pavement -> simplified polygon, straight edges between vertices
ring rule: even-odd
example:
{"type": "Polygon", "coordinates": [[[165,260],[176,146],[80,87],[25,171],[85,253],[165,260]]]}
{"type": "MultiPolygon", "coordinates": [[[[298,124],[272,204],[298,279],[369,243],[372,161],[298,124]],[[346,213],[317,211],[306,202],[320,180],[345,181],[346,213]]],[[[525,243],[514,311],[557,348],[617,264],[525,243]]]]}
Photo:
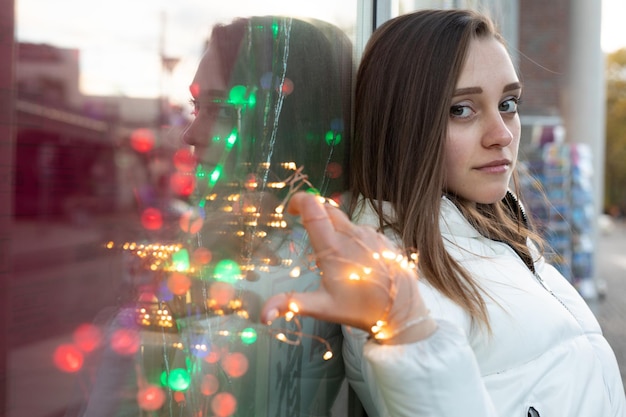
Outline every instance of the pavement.
{"type": "Polygon", "coordinates": [[[626,221],[614,221],[612,226],[604,229],[597,242],[597,279],[600,295],[596,300],[588,301],[588,303],[596,315],[606,338],[613,348],[619,365],[623,383],[626,387],[626,221]]]}

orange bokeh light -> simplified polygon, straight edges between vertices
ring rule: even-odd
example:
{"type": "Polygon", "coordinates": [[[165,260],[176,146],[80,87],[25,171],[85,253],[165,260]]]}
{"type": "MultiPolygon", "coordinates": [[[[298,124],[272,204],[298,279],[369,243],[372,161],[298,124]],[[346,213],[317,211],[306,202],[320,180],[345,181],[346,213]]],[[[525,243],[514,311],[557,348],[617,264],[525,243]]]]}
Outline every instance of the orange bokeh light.
{"type": "Polygon", "coordinates": [[[237,406],[237,401],[235,397],[231,394],[227,392],[223,392],[216,394],[211,403],[211,408],[214,414],[218,417],[228,417],[234,414],[236,410],[237,406]]]}
{"type": "Polygon", "coordinates": [[[168,278],[167,282],[167,286],[170,291],[175,295],[179,295],[180,296],[186,294],[191,286],[191,279],[187,276],[183,274],[176,272],[172,272],[168,278]]]}

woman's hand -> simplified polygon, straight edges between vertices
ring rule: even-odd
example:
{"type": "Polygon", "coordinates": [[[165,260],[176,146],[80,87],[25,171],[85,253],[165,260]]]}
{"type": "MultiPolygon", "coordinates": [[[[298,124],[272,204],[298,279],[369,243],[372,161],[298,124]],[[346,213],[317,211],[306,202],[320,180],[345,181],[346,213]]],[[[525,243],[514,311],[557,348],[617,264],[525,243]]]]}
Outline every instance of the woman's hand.
{"type": "Polygon", "coordinates": [[[428,312],[419,294],[415,267],[390,240],[370,227],[354,225],[341,210],[323,202],[322,198],[299,191],[291,198],[288,209],[291,214],[300,215],[303,225],[307,230],[321,275],[321,286],[314,292],[281,294],[268,298],[262,310],[261,319],[269,323],[278,317],[288,314],[299,314],[327,321],[339,323],[367,331],[382,343],[407,343],[420,340],[432,334],[436,327],[434,321],[428,318],[428,312]]]}

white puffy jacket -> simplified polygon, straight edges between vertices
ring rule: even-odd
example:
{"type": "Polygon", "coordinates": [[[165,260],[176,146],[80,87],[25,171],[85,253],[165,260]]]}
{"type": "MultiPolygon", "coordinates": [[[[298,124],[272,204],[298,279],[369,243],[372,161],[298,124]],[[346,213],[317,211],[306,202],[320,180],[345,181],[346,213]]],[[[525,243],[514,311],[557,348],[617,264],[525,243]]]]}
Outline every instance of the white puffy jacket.
{"type": "MultiPolygon", "coordinates": [[[[347,378],[361,400],[369,416],[506,417],[626,417],[625,395],[615,355],[602,334],[599,324],[580,295],[555,268],[542,259],[535,263],[537,278],[509,246],[483,237],[468,223],[452,202],[443,198],[440,225],[446,248],[479,282],[492,299],[485,297],[492,329],[491,335],[479,326],[472,326],[467,313],[424,281],[420,281],[421,295],[438,324],[438,330],[426,340],[404,345],[380,345],[367,339],[366,332],[344,327],[344,356],[347,378]]],[[[370,207],[356,219],[356,223],[378,225],[378,219],[370,207]]]]}

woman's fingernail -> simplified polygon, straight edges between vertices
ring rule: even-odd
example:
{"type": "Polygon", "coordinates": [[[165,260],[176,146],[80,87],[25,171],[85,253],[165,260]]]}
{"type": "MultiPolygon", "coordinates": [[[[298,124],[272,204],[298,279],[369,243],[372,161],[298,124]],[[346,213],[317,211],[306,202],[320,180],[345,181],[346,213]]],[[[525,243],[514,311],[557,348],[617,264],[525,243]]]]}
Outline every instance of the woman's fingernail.
{"type": "Polygon", "coordinates": [[[273,309],[269,311],[268,312],[266,316],[267,320],[266,319],[267,325],[271,325],[274,320],[279,316],[279,313],[277,309],[273,309]]]}

